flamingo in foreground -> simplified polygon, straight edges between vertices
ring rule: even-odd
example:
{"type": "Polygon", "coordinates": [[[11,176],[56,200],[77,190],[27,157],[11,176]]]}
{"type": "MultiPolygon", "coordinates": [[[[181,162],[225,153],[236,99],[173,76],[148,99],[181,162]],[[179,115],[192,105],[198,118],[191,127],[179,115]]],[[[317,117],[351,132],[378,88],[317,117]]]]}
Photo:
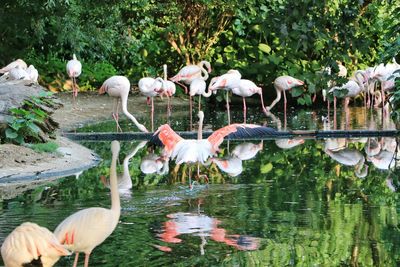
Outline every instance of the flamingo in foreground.
{"type": "Polygon", "coordinates": [[[194,79],[198,78],[202,78],[205,80],[209,79],[208,78],[208,74],[212,71],[210,62],[206,61],[202,61],[195,65],[188,65],[182,68],[176,75],[169,79],[172,81],[177,83],[183,87],[185,91],[186,94],[187,92],[187,87],[183,84],[190,85],[190,84],[194,79]],[[179,83],[181,82],[185,84],[179,83]],[[206,66],[207,70],[205,68],[206,66]]]}
{"type": "Polygon", "coordinates": [[[78,262],[79,255],[80,251],[85,253],[85,259],[84,266],[88,267],[90,255],[94,248],[102,243],[115,229],[118,223],[120,215],[120,201],[117,182],[116,163],[120,149],[120,145],[118,141],[112,141],[111,145],[112,157],[110,172],[111,202],[111,209],[96,207],[88,208],[77,212],[68,217],[58,225],[54,232],[55,235],[61,244],[64,244],[67,248],[76,253],[73,267],[76,267],[78,262]]]}
{"type": "Polygon", "coordinates": [[[127,108],[127,104],[130,87],[130,83],[128,79],[124,76],[112,76],[105,81],[99,90],[99,94],[103,94],[107,92],[110,96],[114,97],[113,113],[112,115],[117,125],[117,130],[119,129],[122,133],[122,130],[118,123],[119,117],[119,102],[121,99],[122,105],[122,110],[125,115],[143,132],[148,132],[144,125],[140,124],[132,114],[128,112],[127,108]]]}
{"type": "Polygon", "coordinates": [[[1,248],[1,255],[6,267],[19,267],[28,265],[32,263],[38,266],[50,267],[54,265],[61,256],[66,256],[71,254],[67,249],[62,246],[51,231],[34,223],[29,222],[25,222],[13,230],[6,238],[1,248]]]}
{"type": "Polygon", "coordinates": [[[223,141],[225,137],[231,138],[232,137],[238,137],[238,138],[259,136],[266,133],[271,134],[277,133],[275,129],[252,124],[232,124],[219,129],[215,131],[206,139],[202,139],[202,128],[204,117],[204,113],[200,110],[198,114],[199,120],[198,139],[184,139],[174,132],[168,124],[165,124],[159,127],[152,137],[151,141],[157,144],[161,143],[164,147],[163,153],[165,157],[170,157],[176,161],[176,164],[191,163],[205,164],[207,160],[219,151],[219,146],[223,141]]]}
{"type": "Polygon", "coordinates": [[[67,62],[66,69],[68,75],[72,80],[73,99],[75,100],[75,97],[76,99],[78,93],[78,89],[76,81],[76,78],[79,77],[82,71],[82,65],[80,61],[78,60],[77,59],[75,54],[73,54],[73,59],[72,59],[67,62]]]}

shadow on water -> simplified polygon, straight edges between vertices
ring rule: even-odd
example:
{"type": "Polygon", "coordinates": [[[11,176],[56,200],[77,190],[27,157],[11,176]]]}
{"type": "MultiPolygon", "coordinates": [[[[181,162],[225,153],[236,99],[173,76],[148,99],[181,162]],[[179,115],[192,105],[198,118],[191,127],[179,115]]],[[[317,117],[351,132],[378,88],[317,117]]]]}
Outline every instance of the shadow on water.
{"type": "MultiPolygon", "coordinates": [[[[400,154],[398,137],[323,138],[317,140],[291,139],[239,141],[224,141],[218,153],[197,169],[197,165],[175,164],[174,159],[164,156],[161,148],[143,141],[122,141],[117,171],[122,210],[119,224],[111,236],[93,251],[90,262],[92,266],[307,266],[315,265],[324,266],[395,266],[400,263],[399,214],[400,207],[398,194],[400,154]],[[193,187],[188,187],[191,179],[193,187]]],[[[15,198],[3,201],[0,213],[0,241],[18,225],[25,221],[35,222],[52,230],[65,218],[78,210],[88,207],[110,207],[110,195],[107,181],[111,160],[110,141],[81,143],[96,152],[103,160],[98,166],[78,174],[30,190],[15,198]]],[[[266,125],[280,129],[333,129],[331,122],[321,120],[321,115],[303,111],[289,117],[287,125],[278,118],[280,114],[264,118],[266,125]]],[[[350,124],[359,129],[394,129],[392,124],[378,120],[372,116],[355,115],[350,124]]],[[[224,113],[219,113],[216,118],[206,123],[206,127],[214,129],[223,125],[224,113]]],[[[81,130],[88,132],[104,129],[114,130],[112,121],[105,125],[97,125],[81,130]]],[[[172,127],[182,131],[187,129],[186,120],[178,118],[172,127]]],[[[72,266],[73,256],[59,260],[56,266],[72,266]]],[[[338,115],[336,129],[342,129],[342,119],[338,115]]],[[[250,113],[247,117],[260,123],[259,117],[250,113]]],[[[129,128],[130,124],[122,124],[123,128],[129,128]]]]}

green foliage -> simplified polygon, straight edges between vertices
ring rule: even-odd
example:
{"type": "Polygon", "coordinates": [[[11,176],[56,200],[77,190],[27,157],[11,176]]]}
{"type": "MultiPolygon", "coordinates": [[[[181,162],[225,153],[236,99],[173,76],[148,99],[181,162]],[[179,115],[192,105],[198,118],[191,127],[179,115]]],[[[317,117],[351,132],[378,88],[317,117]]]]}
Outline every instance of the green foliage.
{"type": "Polygon", "coordinates": [[[161,76],[163,63],[169,64],[169,76],[177,72],[184,64],[197,62],[204,59],[212,61],[215,76],[231,69],[239,69],[245,78],[269,88],[276,76],[287,74],[306,81],[306,91],[298,95],[298,104],[311,105],[311,97],[327,86],[327,81],[332,80],[340,85],[337,75],[338,70],[336,61],[341,61],[349,70],[349,77],[352,71],[387,61],[397,54],[400,46],[399,27],[398,17],[400,8],[398,1],[356,1],[344,0],[322,1],[303,0],[299,1],[277,0],[224,1],[208,0],[184,1],[180,0],[164,1],[125,0],[121,1],[94,1],[72,0],[64,1],[42,0],[5,0],[0,11],[0,23],[3,29],[0,38],[0,64],[3,65],[15,58],[28,58],[30,63],[37,64],[43,82],[63,91],[66,77],[65,64],[74,52],[82,62],[84,70],[79,80],[82,90],[94,90],[108,77],[117,73],[127,75],[134,85],[142,76],[161,76]],[[327,66],[332,68],[332,75],[328,76],[320,73],[327,66]]]}
{"type": "Polygon", "coordinates": [[[49,142],[45,143],[29,144],[28,146],[32,149],[37,152],[43,153],[44,152],[49,153],[54,152],[58,149],[59,145],[57,143],[53,142],[49,142]]]}
{"type": "Polygon", "coordinates": [[[13,108],[9,110],[11,116],[7,118],[8,127],[5,130],[3,134],[6,142],[10,142],[18,144],[23,144],[26,142],[30,142],[34,143],[44,141],[41,135],[42,131],[40,127],[43,125],[48,117],[48,114],[39,106],[52,101],[46,98],[50,95],[47,93],[43,93],[37,97],[33,97],[29,100],[25,100],[21,108],[13,108]]]}

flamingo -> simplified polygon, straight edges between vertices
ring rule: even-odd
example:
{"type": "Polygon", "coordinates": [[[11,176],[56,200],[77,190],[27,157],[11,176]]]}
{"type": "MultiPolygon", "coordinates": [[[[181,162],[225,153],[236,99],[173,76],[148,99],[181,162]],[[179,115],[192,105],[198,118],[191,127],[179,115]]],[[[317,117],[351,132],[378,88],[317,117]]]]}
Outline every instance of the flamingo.
{"type": "Polygon", "coordinates": [[[242,160],[248,160],[254,158],[257,154],[257,153],[263,149],[263,141],[262,141],[258,144],[254,144],[249,142],[243,143],[238,145],[233,149],[232,154],[242,160]]]}
{"type": "Polygon", "coordinates": [[[154,131],[154,97],[160,95],[163,89],[162,90],[163,84],[163,79],[160,77],[154,78],[156,79],[149,77],[144,77],[139,80],[138,85],[140,92],[147,97],[147,101],[148,105],[150,100],[151,102],[151,131],[154,131]]]}
{"type": "Polygon", "coordinates": [[[211,81],[209,86],[209,90],[212,91],[219,89],[223,89],[226,90],[226,105],[228,116],[228,124],[230,124],[230,117],[229,96],[229,90],[239,87],[239,84],[241,79],[241,75],[239,71],[231,69],[227,73],[220,76],[214,77],[211,81]]]}
{"type": "MultiPolygon", "coordinates": [[[[276,133],[275,129],[252,124],[231,124],[215,131],[206,139],[202,139],[202,128],[204,117],[204,113],[200,110],[198,113],[199,118],[198,139],[184,139],[174,132],[168,124],[165,124],[159,127],[152,137],[151,141],[157,144],[161,143],[164,146],[163,155],[175,159],[176,164],[189,163],[198,163],[198,172],[199,170],[199,164],[204,165],[208,159],[212,156],[219,150],[219,146],[223,141],[225,137],[242,136],[244,135],[249,136],[266,132],[269,133],[276,133]]],[[[190,182],[189,187],[193,186],[190,182]]]]}
{"type": "Polygon", "coordinates": [[[364,178],[367,176],[368,172],[368,165],[365,165],[365,157],[357,150],[355,149],[345,148],[337,151],[332,151],[329,149],[324,149],[325,153],[331,157],[331,158],[340,163],[347,166],[354,166],[355,168],[355,175],[360,178],[364,178]],[[364,166],[366,167],[363,169],[364,166]]]}
{"type": "Polygon", "coordinates": [[[206,61],[202,61],[195,65],[188,65],[182,68],[176,75],[169,79],[172,81],[177,83],[183,87],[185,91],[186,95],[187,93],[187,87],[183,84],[190,85],[190,84],[194,79],[198,78],[202,78],[205,80],[207,80],[209,76],[209,73],[212,71],[210,62],[206,61]],[[204,68],[206,66],[207,70],[204,68]],[[185,84],[179,83],[181,82],[185,84]]]}
{"type": "Polygon", "coordinates": [[[68,76],[72,79],[73,85],[73,98],[75,101],[75,97],[76,99],[78,93],[78,89],[76,81],[76,78],[79,77],[82,71],[82,65],[80,61],[78,60],[77,59],[75,54],[73,54],[73,58],[67,62],[66,69],[68,76]]]}
{"type": "Polygon", "coordinates": [[[140,170],[145,174],[151,174],[155,173],[161,175],[168,173],[169,169],[169,158],[167,157],[160,156],[153,153],[151,153],[142,158],[142,160],[140,166],[140,170]]]}
{"type": "Polygon", "coordinates": [[[219,168],[221,170],[226,173],[231,177],[235,177],[241,174],[243,170],[242,161],[242,160],[234,155],[230,155],[228,156],[223,158],[219,158],[215,157],[216,158],[211,158],[211,162],[214,162],[219,168]]]}
{"type": "Polygon", "coordinates": [[[40,266],[49,267],[53,266],[61,256],[66,256],[71,254],[67,249],[63,247],[52,232],[45,228],[31,222],[25,222],[13,230],[4,241],[1,247],[1,255],[6,267],[17,267],[29,265],[30,263],[40,264],[40,266]]]}
{"type": "Polygon", "coordinates": [[[3,74],[8,72],[12,69],[18,66],[22,69],[26,70],[27,69],[27,65],[22,59],[18,59],[10,63],[4,67],[0,69],[0,74],[3,74]]]}
{"type": "Polygon", "coordinates": [[[246,110],[247,112],[246,102],[245,98],[251,96],[256,93],[260,95],[261,103],[264,113],[268,113],[264,105],[264,103],[262,93],[262,88],[257,86],[255,83],[249,80],[245,79],[241,79],[239,82],[238,87],[236,87],[232,88],[232,93],[241,96],[243,99],[243,107],[244,119],[244,123],[246,123],[246,110]]]}
{"type": "Polygon", "coordinates": [[[111,145],[112,157],[110,172],[111,198],[111,209],[96,207],[89,208],[81,210],[73,214],[68,217],[58,225],[54,232],[60,243],[76,253],[73,267],[77,266],[80,251],[81,252],[85,252],[85,257],[84,266],[88,267],[90,255],[94,248],[102,243],[115,229],[118,223],[120,215],[120,200],[118,190],[116,167],[116,163],[120,149],[120,145],[118,141],[112,141],[111,145]]]}
{"type": "MultiPolygon", "coordinates": [[[[126,197],[130,197],[131,195],[132,181],[131,176],[129,172],[129,162],[131,158],[135,156],[138,151],[144,147],[147,143],[147,141],[141,141],[138,145],[133,148],[131,152],[127,155],[125,157],[123,161],[123,171],[122,175],[117,175],[117,180],[118,190],[120,194],[126,197]]],[[[100,176],[101,180],[104,185],[108,188],[110,188],[110,183],[106,180],[105,176],[100,176]]]]}
{"type": "MultiPolygon", "coordinates": [[[[207,244],[206,237],[208,237],[214,241],[223,243],[236,248],[239,250],[256,250],[260,244],[260,238],[242,235],[229,235],[226,230],[218,225],[222,222],[219,220],[201,213],[185,212],[179,212],[166,215],[169,220],[163,223],[162,233],[158,234],[159,240],[169,243],[180,243],[184,241],[179,236],[185,234],[195,236],[199,236],[202,240],[200,247],[200,254],[203,255],[205,254],[204,246],[207,244]]],[[[172,251],[171,248],[164,246],[155,246],[163,251],[172,251]]]]}
{"type": "Polygon", "coordinates": [[[167,109],[167,115],[170,116],[171,114],[171,108],[170,99],[176,92],[176,88],[175,84],[171,81],[168,81],[167,70],[167,66],[165,63],[163,66],[164,73],[163,88],[162,94],[165,94],[167,97],[168,102],[167,109]]]}
{"type": "Polygon", "coordinates": [[[32,82],[37,83],[38,81],[39,75],[38,71],[33,65],[29,65],[29,66],[26,71],[28,73],[29,77],[29,78],[32,82]]]}
{"type": "Polygon", "coordinates": [[[284,115],[286,119],[286,105],[287,107],[286,91],[298,86],[304,85],[304,82],[298,79],[294,78],[290,76],[280,76],[275,79],[274,83],[274,87],[276,91],[277,96],[273,102],[267,107],[265,108],[269,111],[280,101],[282,92],[283,92],[284,96],[284,115]]]}
{"type": "Polygon", "coordinates": [[[119,110],[119,102],[121,99],[122,105],[122,110],[125,115],[143,132],[148,132],[144,125],[140,124],[132,114],[128,112],[127,107],[127,102],[130,89],[130,83],[128,79],[124,76],[112,76],[105,81],[99,90],[99,94],[103,94],[106,92],[111,96],[115,98],[113,108],[113,117],[116,122],[117,126],[117,130],[119,129],[122,133],[122,130],[118,123],[119,115],[118,116],[119,110]]]}
{"type": "Polygon", "coordinates": [[[9,79],[12,80],[30,80],[30,76],[26,69],[24,69],[19,65],[18,65],[14,68],[10,69],[10,70],[8,73],[9,79]]]}
{"type": "Polygon", "coordinates": [[[196,78],[190,83],[190,87],[189,94],[190,98],[196,95],[200,96],[199,97],[199,110],[201,110],[201,96],[206,97],[210,97],[212,93],[211,89],[210,91],[209,89],[207,93],[206,90],[206,81],[201,78],[196,78]]]}

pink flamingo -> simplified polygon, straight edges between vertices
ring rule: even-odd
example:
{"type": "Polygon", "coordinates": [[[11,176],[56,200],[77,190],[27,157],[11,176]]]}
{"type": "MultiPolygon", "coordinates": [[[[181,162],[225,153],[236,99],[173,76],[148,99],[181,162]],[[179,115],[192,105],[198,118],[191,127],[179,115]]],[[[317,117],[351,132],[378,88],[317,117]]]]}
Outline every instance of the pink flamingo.
{"type": "Polygon", "coordinates": [[[102,243],[115,229],[118,223],[120,215],[120,201],[118,189],[116,169],[116,163],[120,149],[120,145],[118,141],[111,142],[112,158],[110,170],[111,204],[111,209],[96,207],[89,208],[81,210],[71,215],[58,225],[54,232],[58,240],[68,248],[76,253],[73,266],[76,267],[78,262],[80,252],[85,252],[85,257],[84,266],[88,267],[90,255],[94,248],[102,243]]]}
{"type": "Polygon", "coordinates": [[[105,81],[99,90],[99,94],[103,94],[107,92],[111,97],[114,97],[113,113],[113,117],[116,122],[117,126],[117,130],[119,129],[122,133],[122,130],[118,123],[119,115],[119,101],[123,102],[122,103],[122,111],[140,130],[144,132],[148,132],[144,125],[140,124],[133,115],[129,113],[127,109],[127,105],[128,97],[130,89],[130,83],[128,79],[124,76],[112,76],[105,81]]]}
{"type": "Polygon", "coordinates": [[[183,84],[189,85],[194,79],[198,78],[202,78],[205,80],[209,79],[208,78],[208,74],[212,71],[210,62],[206,61],[202,61],[195,65],[188,65],[182,68],[176,75],[169,79],[172,81],[177,83],[183,87],[185,91],[186,95],[187,93],[187,87],[183,84]],[[207,70],[204,68],[206,66],[207,70]]]}
{"type": "Polygon", "coordinates": [[[230,117],[229,96],[229,90],[231,90],[234,88],[238,88],[241,79],[241,75],[239,71],[231,69],[227,73],[220,76],[214,77],[211,81],[209,86],[209,90],[211,91],[219,89],[223,89],[226,90],[226,105],[228,116],[228,124],[230,124],[230,117]]]}
{"type": "Polygon", "coordinates": [[[245,98],[251,96],[256,93],[260,95],[261,103],[264,113],[268,113],[264,105],[264,103],[262,93],[262,88],[257,86],[255,83],[249,80],[245,79],[241,79],[239,82],[238,87],[236,87],[232,88],[232,93],[237,95],[242,96],[243,100],[244,123],[246,123],[246,113],[247,111],[246,102],[245,98]]]}
{"type": "Polygon", "coordinates": [[[261,143],[255,144],[249,142],[243,143],[238,145],[233,149],[232,154],[242,160],[247,160],[251,159],[255,157],[259,151],[263,149],[263,141],[259,142],[261,143]]]}
{"type": "Polygon", "coordinates": [[[71,254],[67,249],[63,247],[51,231],[34,223],[29,222],[25,222],[13,230],[4,241],[1,247],[1,253],[5,266],[10,267],[18,267],[27,265],[32,262],[41,263],[40,266],[49,267],[53,266],[61,256],[66,256],[71,254]]]}
{"type": "MultiPolygon", "coordinates": [[[[198,139],[184,139],[174,132],[168,124],[160,126],[153,136],[152,141],[156,143],[162,143],[164,147],[163,153],[165,157],[170,157],[176,161],[176,164],[189,163],[198,163],[198,172],[199,170],[199,164],[204,165],[208,159],[212,156],[219,150],[219,146],[223,141],[226,136],[231,136],[236,135],[241,136],[242,134],[251,135],[252,132],[261,132],[264,130],[268,132],[274,132],[274,129],[251,124],[232,124],[219,129],[215,131],[206,139],[202,139],[202,128],[204,117],[204,113],[199,110],[199,120],[198,139]]],[[[190,182],[189,187],[193,186],[190,182]]]]}
{"type": "Polygon", "coordinates": [[[18,59],[10,63],[4,67],[0,69],[0,74],[3,74],[8,72],[12,69],[17,67],[18,66],[22,69],[26,70],[27,69],[27,65],[22,59],[18,59]]]}
{"type": "Polygon", "coordinates": [[[175,84],[171,81],[168,80],[167,71],[167,66],[165,63],[163,66],[164,73],[163,88],[162,95],[166,95],[167,97],[168,102],[167,109],[167,115],[170,116],[171,114],[171,105],[170,100],[172,96],[176,93],[176,88],[175,84]]]}
{"type": "Polygon", "coordinates": [[[304,85],[304,82],[290,76],[279,76],[279,77],[275,79],[274,84],[277,96],[273,102],[266,109],[269,111],[280,101],[282,92],[283,92],[284,96],[284,109],[285,119],[286,117],[286,105],[287,107],[286,91],[298,86],[304,85]]]}
{"type": "Polygon", "coordinates": [[[140,92],[147,97],[147,103],[151,102],[151,131],[154,131],[154,97],[159,95],[162,93],[163,89],[162,90],[164,80],[160,77],[154,78],[156,79],[149,77],[144,77],[139,80],[138,85],[140,92]]]}
{"type": "Polygon", "coordinates": [[[76,82],[76,78],[79,77],[82,71],[82,65],[80,61],[78,60],[77,59],[75,54],[73,54],[73,59],[72,59],[67,62],[66,69],[68,76],[72,79],[73,85],[73,99],[75,100],[76,96],[77,98],[78,90],[77,84],[76,82]]]}

